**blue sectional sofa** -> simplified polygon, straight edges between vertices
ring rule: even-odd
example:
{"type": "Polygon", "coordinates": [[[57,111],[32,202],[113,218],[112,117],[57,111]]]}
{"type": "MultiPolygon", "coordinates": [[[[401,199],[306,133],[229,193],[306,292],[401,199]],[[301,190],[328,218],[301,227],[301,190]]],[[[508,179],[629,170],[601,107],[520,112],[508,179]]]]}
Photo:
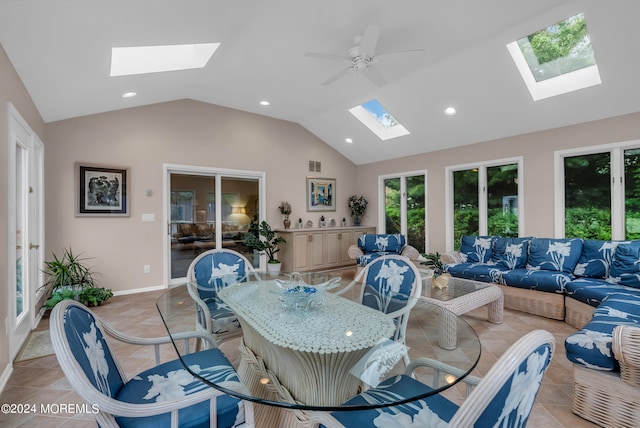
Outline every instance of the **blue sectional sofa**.
{"type": "MultiPolygon", "coordinates": [[[[574,364],[574,381],[573,412],[603,426],[640,426],[640,379],[622,381],[618,373],[623,362],[615,350],[624,349],[634,357],[632,364],[640,364],[640,347],[621,338],[614,330],[619,327],[630,328],[640,337],[640,240],[627,241],[535,238],[506,238],[495,236],[463,236],[459,252],[443,255],[444,270],[454,276],[499,284],[505,295],[505,306],[510,308],[565,321],[579,330],[565,340],[566,357],[574,364]]],[[[633,372],[640,378],[640,367],[634,367],[633,372]]]]}

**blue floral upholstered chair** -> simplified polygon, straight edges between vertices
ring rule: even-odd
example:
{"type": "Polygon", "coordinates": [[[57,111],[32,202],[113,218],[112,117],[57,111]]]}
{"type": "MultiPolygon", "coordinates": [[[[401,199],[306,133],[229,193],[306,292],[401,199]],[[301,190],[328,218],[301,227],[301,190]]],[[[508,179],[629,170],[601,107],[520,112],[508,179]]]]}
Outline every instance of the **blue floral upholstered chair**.
{"type": "MultiPolygon", "coordinates": [[[[416,301],[417,297],[421,295],[422,281],[419,270],[407,257],[396,255],[386,255],[377,258],[365,266],[349,285],[336,294],[343,294],[357,284],[362,283],[358,300],[364,305],[380,311],[394,319],[396,326],[396,330],[392,339],[402,344],[405,344],[405,334],[410,311],[416,301]]],[[[408,357],[405,353],[405,363],[408,364],[408,357]]]]}
{"type": "MultiPolygon", "coordinates": [[[[437,427],[525,427],[545,373],[552,358],[555,347],[555,340],[552,334],[543,330],[536,330],[523,337],[510,347],[482,379],[469,376],[461,381],[478,385],[459,406],[438,394],[397,406],[366,410],[343,411],[330,413],[314,412],[310,417],[312,427],[323,426],[330,428],[343,427],[373,428],[390,427],[416,428],[437,427]]],[[[366,403],[374,403],[384,396],[395,395],[402,397],[404,391],[411,390],[414,395],[416,390],[426,393],[432,389],[410,376],[414,369],[422,365],[434,366],[431,359],[422,358],[416,360],[409,365],[405,374],[384,381],[378,387],[368,390],[349,400],[346,404],[355,405],[366,403]]]]}
{"type": "Polygon", "coordinates": [[[357,245],[351,245],[348,250],[349,257],[356,260],[356,264],[360,270],[370,262],[381,256],[388,255],[401,255],[407,257],[412,260],[417,260],[420,255],[418,251],[412,246],[407,244],[406,237],[401,234],[364,234],[358,237],[357,245]]]}
{"type": "Polygon", "coordinates": [[[169,361],[146,370],[128,379],[112,351],[106,337],[135,345],[154,345],[156,349],[156,363],[159,363],[159,344],[172,342],[169,337],[149,338],[138,338],[127,336],[104,323],[82,304],[71,300],[65,300],[54,307],[50,320],[51,340],[59,363],[69,382],[74,389],[95,413],[96,421],[100,427],[229,427],[254,427],[252,403],[234,398],[206,385],[195,377],[191,372],[222,385],[230,390],[245,391],[232,365],[207,334],[196,332],[175,335],[174,339],[200,338],[211,342],[211,349],[186,355],[183,360],[190,367],[188,372],[179,360],[169,361]]]}
{"type": "Polygon", "coordinates": [[[246,281],[248,276],[254,273],[255,269],[246,257],[235,251],[227,249],[212,249],[202,253],[193,260],[188,269],[187,278],[190,282],[187,287],[190,294],[196,305],[196,330],[208,332],[219,345],[225,341],[242,335],[241,327],[236,316],[217,295],[217,291],[227,286],[246,281]]]}

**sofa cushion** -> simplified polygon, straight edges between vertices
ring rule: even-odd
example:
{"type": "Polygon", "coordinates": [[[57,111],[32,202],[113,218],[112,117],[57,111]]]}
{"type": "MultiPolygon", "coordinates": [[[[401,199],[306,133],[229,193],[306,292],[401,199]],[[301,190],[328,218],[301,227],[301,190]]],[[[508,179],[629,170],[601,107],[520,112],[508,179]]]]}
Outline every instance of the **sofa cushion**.
{"type": "Polygon", "coordinates": [[[604,279],[597,278],[579,277],[566,284],[567,297],[580,301],[596,308],[609,294],[618,292],[631,294],[640,296],[640,289],[612,283],[604,279]]]}
{"type": "Polygon", "coordinates": [[[509,269],[523,268],[526,267],[528,256],[528,245],[532,237],[518,238],[511,238],[498,237],[493,241],[492,256],[492,261],[496,263],[496,265],[509,269]]]}
{"type": "Polygon", "coordinates": [[[595,278],[608,278],[610,269],[612,263],[616,247],[621,243],[629,243],[630,241],[593,240],[588,239],[583,241],[583,247],[581,256],[574,270],[574,275],[595,278]]]}
{"type": "Polygon", "coordinates": [[[566,355],[571,362],[589,368],[600,370],[617,371],[619,367],[612,351],[612,330],[619,325],[640,325],[640,296],[623,293],[611,293],[603,301],[594,312],[592,320],[581,330],[568,337],[565,342],[566,355]]]}
{"type": "Polygon", "coordinates": [[[501,273],[500,280],[501,284],[520,288],[546,292],[564,293],[566,284],[575,278],[571,274],[559,271],[554,271],[538,269],[516,269],[507,271],[501,273]]]}
{"type": "Polygon", "coordinates": [[[359,236],[358,240],[358,246],[362,249],[364,253],[377,252],[384,252],[394,254],[400,254],[405,246],[406,244],[406,239],[404,235],[400,234],[367,234],[359,236]]]}
{"type": "Polygon", "coordinates": [[[508,270],[505,267],[491,264],[471,263],[461,263],[459,264],[451,264],[443,265],[443,270],[455,277],[463,278],[478,281],[499,283],[501,272],[508,270]]]}
{"type": "Polygon", "coordinates": [[[485,263],[491,261],[492,251],[492,247],[493,241],[498,237],[492,236],[482,236],[464,235],[461,239],[461,243],[460,252],[466,256],[466,262],[473,263],[485,263]]]}
{"type": "Polygon", "coordinates": [[[640,288],[640,241],[632,241],[618,244],[614,254],[610,272],[610,281],[616,283],[636,288],[640,288]]]}
{"type": "Polygon", "coordinates": [[[529,256],[527,264],[527,268],[533,268],[552,271],[559,271],[567,273],[572,273],[582,253],[582,240],[578,238],[566,239],[533,238],[529,243],[529,256]]]}

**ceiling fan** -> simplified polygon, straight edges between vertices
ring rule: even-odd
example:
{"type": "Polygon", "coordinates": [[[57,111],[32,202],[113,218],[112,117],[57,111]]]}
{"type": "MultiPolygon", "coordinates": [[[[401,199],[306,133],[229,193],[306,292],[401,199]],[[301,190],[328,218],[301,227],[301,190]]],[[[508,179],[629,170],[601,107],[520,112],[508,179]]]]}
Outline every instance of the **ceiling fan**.
{"type": "Polygon", "coordinates": [[[375,50],[380,34],[380,27],[373,25],[369,25],[366,29],[364,35],[355,37],[355,41],[356,45],[349,50],[346,55],[338,55],[310,52],[305,53],[305,56],[310,57],[344,62],[349,65],[324,81],[321,85],[328,85],[344,76],[351,70],[360,71],[373,83],[378,86],[383,86],[386,82],[385,78],[374,65],[383,62],[390,60],[395,60],[411,56],[422,56],[426,52],[422,49],[408,50],[377,54],[375,50]]]}

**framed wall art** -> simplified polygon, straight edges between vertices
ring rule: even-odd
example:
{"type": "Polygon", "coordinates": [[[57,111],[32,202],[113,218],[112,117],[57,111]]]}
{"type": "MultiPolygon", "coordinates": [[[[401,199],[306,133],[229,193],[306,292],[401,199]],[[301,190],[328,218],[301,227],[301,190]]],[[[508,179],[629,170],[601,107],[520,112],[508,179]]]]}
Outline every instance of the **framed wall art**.
{"type": "Polygon", "coordinates": [[[335,199],[336,183],[336,179],[328,178],[306,177],[307,201],[307,211],[311,212],[322,211],[336,211],[335,199]]]}
{"type": "Polygon", "coordinates": [[[129,180],[129,168],[90,164],[78,162],[75,167],[76,216],[129,216],[129,202],[128,198],[129,180]]]}

